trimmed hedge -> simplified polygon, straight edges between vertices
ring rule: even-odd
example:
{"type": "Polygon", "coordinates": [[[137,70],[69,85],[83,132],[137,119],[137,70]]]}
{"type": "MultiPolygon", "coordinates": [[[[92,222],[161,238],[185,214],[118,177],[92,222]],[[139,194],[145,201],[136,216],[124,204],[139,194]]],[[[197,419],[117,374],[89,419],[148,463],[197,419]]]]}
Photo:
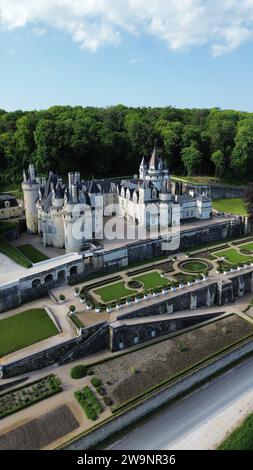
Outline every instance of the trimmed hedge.
{"type": "Polygon", "coordinates": [[[72,379],[79,379],[85,377],[87,374],[87,367],[83,365],[77,365],[72,368],[70,374],[72,379]]]}
{"type": "Polygon", "coordinates": [[[87,417],[92,420],[96,420],[98,416],[103,410],[102,404],[100,402],[97,398],[92,390],[87,386],[80,390],[75,392],[74,395],[77,400],[83,409],[87,417]]]}
{"type": "Polygon", "coordinates": [[[102,384],[101,380],[95,377],[93,377],[90,382],[91,382],[92,385],[96,388],[101,386],[102,384]]]}

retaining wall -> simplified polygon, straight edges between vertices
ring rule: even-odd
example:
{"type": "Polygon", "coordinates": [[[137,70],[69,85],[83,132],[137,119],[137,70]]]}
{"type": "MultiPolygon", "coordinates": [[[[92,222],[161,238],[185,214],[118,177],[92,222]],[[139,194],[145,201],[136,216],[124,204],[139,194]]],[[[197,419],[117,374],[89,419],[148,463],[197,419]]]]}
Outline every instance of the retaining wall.
{"type": "Polygon", "coordinates": [[[155,410],[200,383],[232,363],[249,353],[253,352],[253,341],[251,340],[236,348],[205,366],[203,366],[195,372],[187,374],[184,378],[180,379],[175,383],[151,396],[147,397],[145,400],[138,404],[133,405],[132,408],[113,417],[102,423],[90,431],[61,447],[67,450],[83,450],[91,448],[95,446],[100,442],[117,432],[119,432],[127,426],[139,420],[149,413],[155,410]]]}

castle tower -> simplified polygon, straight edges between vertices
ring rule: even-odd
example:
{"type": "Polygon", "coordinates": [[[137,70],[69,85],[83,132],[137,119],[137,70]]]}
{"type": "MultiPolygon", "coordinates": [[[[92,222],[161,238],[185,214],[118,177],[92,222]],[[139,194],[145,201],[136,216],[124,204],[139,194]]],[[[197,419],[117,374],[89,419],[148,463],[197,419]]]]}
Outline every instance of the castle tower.
{"type": "Polygon", "coordinates": [[[150,157],[148,168],[145,179],[151,180],[152,182],[156,184],[156,187],[160,190],[161,188],[162,180],[164,176],[164,165],[163,160],[159,157],[157,153],[156,146],[155,146],[152,153],[151,158],[150,157]]]}
{"type": "Polygon", "coordinates": [[[170,187],[170,183],[168,178],[169,177],[165,176],[162,181],[162,183],[161,190],[159,194],[160,218],[160,228],[164,229],[171,225],[172,217],[172,195],[170,187]]]}
{"type": "Polygon", "coordinates": [[[139,168],[139,178],[143,180],[143,178],[144,180],[147,173],[147,165],[145,159],[145,157],[143,157],[139,168]]]}
{"type": "Polygon", "coordinates": [[[24,196],[24,203],[26,219],[27,228],[27,232],[34,234],[38,232],[38,212],[36,204],[40,187],[39,179],[36,179],[35,168],[34,170],[34,165],[30,164],[27,173],[24,169],[23,176],[22,188],[24,196]]]}
{"type": "Polygon", "coordinates": [[[64,196],[64,187],[62,184],[62,180],[59,178],[55,188],[52,192],[52,206],[50,210],[51,215],[52,219],[52,223],[54,227],[54,235],[52,239],[52,245],[57,248],[64,248],[65,243],[64,226],[62,212],[63,212],[64,196]]]}

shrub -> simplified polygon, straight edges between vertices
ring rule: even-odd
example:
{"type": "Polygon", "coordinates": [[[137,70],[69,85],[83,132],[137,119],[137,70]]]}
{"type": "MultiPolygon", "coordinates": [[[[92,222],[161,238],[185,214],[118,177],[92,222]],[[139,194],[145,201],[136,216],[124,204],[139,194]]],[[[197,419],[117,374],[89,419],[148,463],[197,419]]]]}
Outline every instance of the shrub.
{"type": "Polygon", "coordinates": [[[98,394],[104,396],[102,395],[106,395],[106,390],[101,386],[97,387],[96,389],[98,393],[98,394]]]}
{"type": "Polygon", "coordinates": [[[83,365],[77,365],[71,369],[71,373],[70,374],[72,379],[79,379],[86,376],[87,374],[87,367],[83,365]]]}
{"type": "Polygon", "coordinates": [[[74,289],[74,291],[77,295],[78,294],[80,289],[77,287],[74,289]]]}
{"type": "Polygon", "coordinates": [[[110,406],[114,403],[113,402],[111,398],[112,397],[106,396],[103,398],[103,400],[105,404],[105,405],[110,406]]]}
{"type": "Polygon", "coordinates": [[[187,351],[187,346],[184,344],[180,342],[177,344],[177,345],[180,352],[184,352],[187,351]]]}
{"type": "Polygon", "coordinates": [[[69,309],[71,313],[74,313],[76,309],[76,306],[74,305],[70,305],[69,309]]]}
{"type": "Polygon", "coordinates": [[[94,372],[90,367],[87,371],[87,375],[93,375],[94,373],[94,372]]]}
{"type": "Polygon", "coordinates": [[[136,375],[138,372],[136,368],[134,367],[131,368],[131,373],[132,375],[136,375]]]}
{"type": "Polygon", "coordinates": [[[91,389],[87,386],[80,390],[75,392],[74,395],[77,400],[82,407],[85,412],[87,417],[92,420],[96,420],[99,414],[100,413],[101,413],[103,409],[101,404],[91,389]]]}
{"type": "Polygon", "coordinates": [[[92,385],[96,388],[102,385],[102,384],[101,380],[95,377],[90,380],[92,381],[90,381],[92,385]]]}
{"type": "Polygon", "coordinates": [[[63,301],[65,300],[65,296],[62,294],[60,294],[59,298],[62,302],[63,301]]]}

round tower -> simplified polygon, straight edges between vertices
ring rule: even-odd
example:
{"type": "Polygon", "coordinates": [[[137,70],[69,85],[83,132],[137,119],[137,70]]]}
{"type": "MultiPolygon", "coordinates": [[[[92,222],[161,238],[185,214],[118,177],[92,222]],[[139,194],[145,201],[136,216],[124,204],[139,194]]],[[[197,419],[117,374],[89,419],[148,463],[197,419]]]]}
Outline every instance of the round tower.
{"type": "Polygon", "coordinates": [[[40,186],[40,181],[36,178],[34,166],[30,163],[27,174],[24,170],[24,176],[22,184],[22,188],[24,196],[24,205],[26,218],[27,232],[34,234],[38,232],[38,212],[36,204],[38,198],[40,186]]]}
{"type": "Polygon", "coordinates": [[[160,221],[160,228],[164,229],[171,225],[172,213],[172,195],[170,187],[170,183],[168,177],[165,176],[163,179],[160,193],[159,193],[160,221]]]}

